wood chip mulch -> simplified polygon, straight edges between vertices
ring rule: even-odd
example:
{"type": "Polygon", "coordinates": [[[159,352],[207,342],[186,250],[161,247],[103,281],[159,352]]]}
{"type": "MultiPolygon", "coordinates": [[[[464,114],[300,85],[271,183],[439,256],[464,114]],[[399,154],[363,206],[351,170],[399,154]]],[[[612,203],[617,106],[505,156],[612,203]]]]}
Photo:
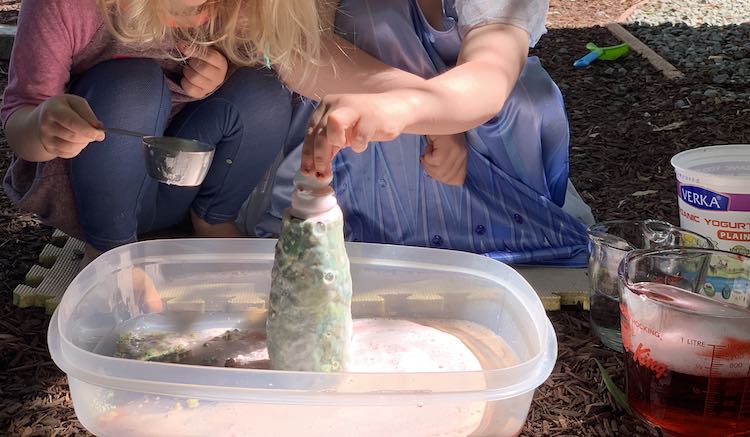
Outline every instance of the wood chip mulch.
{"type": "MultiPolygon", "coordinates": [[[[740,102],[728,104],[691,102],[684,109],[675,109],[675,101],[705,88],[710,79],[693,74],[678,82],[668,82],[644,60],[632,55],[613,63],[599,62],[584,71],[570,67],[575,59],[585,53],[584,45],[591,40],[603,45],[618,43],[605,29],[591,26],[617,16],[635,2],[614,0],[551,0],[552,21],[558,28],[550,30],[535,52],[563,91],[571,124],[571,177],[584,198],[592,207],[598,219],[649,217],[678,222],[675,195],[675,178],[668,159],[678,151],[709,144],[750,143],[750,110],[740,102]],[[591,18],[590,10],[604,12],[591,18]]],[[[46,345],[47,317],[38,309],[17,309],[11,305],[12,291],[32,265],[51,232],[30,215],[20,213],[0,194],[0,435],[23,436],[88,435],[75,417],[65,376],[50,360],[46,345]]],[[[600,361],[622,388],[622,356],[605,348],[592,338],[585,312],[575,308],[549,314],[558,336],[559,356],[553,374],[537,391],[523,435],[587,436],[648,435],[652,432],[616,407],[601,380],[595,360],[600,361]]],[[[10,150],[0,136],[0,172],[4,172],[10,160],[10,150]]],[[[9,2],[0,2],[0,24],[14,19],[1,11],[9,2]]],[[[3,73],[0,77],[0,89],[6,79],[3,73]]],[[[0,71],[7,71],[7,64],[0,64],[0,71]]]]}

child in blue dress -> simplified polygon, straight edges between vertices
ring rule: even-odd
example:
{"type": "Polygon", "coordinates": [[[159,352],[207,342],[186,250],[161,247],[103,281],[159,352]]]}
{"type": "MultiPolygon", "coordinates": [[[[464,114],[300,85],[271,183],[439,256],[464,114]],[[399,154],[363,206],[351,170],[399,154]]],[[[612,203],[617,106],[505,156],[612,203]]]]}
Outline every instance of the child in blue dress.
{"type": "Polygon", "coordinates": [[[346,56],[358,65],[337,65],[340,84],[322,83],[325,71],[304,82],[286,81],[292,89],[320,101],[319,105],[304,101],[298,106],[286,150],[264,186],[257,190],[239,221],[247,232],[260,236],[278,235],[283,210],[289,205],[293,178],[297,170],[325,177],[332,171],[334,188],[345,217],[345,233],[348,240],[454,249],[484,254],[508,263],[585,266],[587,254],[586,227],[594,218],[568,181],[568,125],[561,94],[536,57],[528,57],[528,47],[534,46],[544,32],[547,2],[542,0],[342,0],[335,16],[336,33],[358,47],[346,56]],[[405,79],[370,61],[362,52],[416,78],[405,79]],[[368,82],[372,76],[379,77],[380,86],[368,82]]]}

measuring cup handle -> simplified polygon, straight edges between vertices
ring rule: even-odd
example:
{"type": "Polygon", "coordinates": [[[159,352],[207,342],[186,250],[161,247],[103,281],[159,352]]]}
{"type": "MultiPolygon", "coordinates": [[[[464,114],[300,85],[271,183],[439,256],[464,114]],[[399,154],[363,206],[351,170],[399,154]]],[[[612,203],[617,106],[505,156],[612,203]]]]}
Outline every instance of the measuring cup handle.
{"type": "Polygon", "coordinates": [[[108,133],[123,135],[141,138],[149,136],[149,135],[142,133],[137,132],[123,129],[106,127],[105,126],[104,131],[108,133]]]}

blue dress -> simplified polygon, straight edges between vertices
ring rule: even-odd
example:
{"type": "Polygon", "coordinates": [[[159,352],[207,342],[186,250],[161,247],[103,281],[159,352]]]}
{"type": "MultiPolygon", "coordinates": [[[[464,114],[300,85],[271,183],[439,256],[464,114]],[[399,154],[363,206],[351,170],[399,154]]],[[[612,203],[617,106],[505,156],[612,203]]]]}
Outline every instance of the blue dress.
{"type": "MultiPolygon", "coordinates": [[[[560,91],[535,57],[530,56],[512,93],[499,114],[488,122],[466,133],[469,150],[466,182],[462,187],[449,186],[431,179],[422,169],[419,159],[426,146],[425,136],[405,134],[392,141],[373,143],[361,155],[345,148],[333,161],[334,188],[345,217],[345,236],[347,240],[452,249],[483,254],[510,264],[536,264],[570,266],[585,266],[588,257],[586,224],[566,211],[566,198],[583,206],[590,222],[593,218],[578,196],[570,196],[568,177],[568,124],[560,91]]],[[[383,62],[425,77],[433,77],[454,65],[462,44],[452,0],[444,0],[444,30],[436,30],[427,22],[415,0],[343,0],[337,16],[336,27],[340,34],[383,62]]],[[[290,135],[292,146],[271,174],[268,185],[259,189],[260,201],[252,202],[251,209],[261,206],[264,212],[251,225],[256,236],[276,236],[280,229],[280,219],[290,203],[293,177],[300,164],[300,142],[313,103],[301,102],[290,135]]]]}

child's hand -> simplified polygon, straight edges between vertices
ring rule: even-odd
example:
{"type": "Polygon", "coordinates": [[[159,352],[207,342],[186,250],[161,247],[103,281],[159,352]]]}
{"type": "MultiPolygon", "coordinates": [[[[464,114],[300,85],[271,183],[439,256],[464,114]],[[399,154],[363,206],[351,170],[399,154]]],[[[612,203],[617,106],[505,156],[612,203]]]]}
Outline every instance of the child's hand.
{"type": "Polygon", "coordinates": [[[136,302],[145,313],[156,313],[161,312],[165,309],[159,293],[153,281],[147,273],[141,267],[136,267],[131,272],[132,276],[134,293],[136,302]]]}
{"type": "Polygon", "coordinates": [[[37,126],[40,142],[46,152],[56,157],[65,158],[72,158],[78,155],[90,142],[103,140],[105,136],[102,130],[103,126],[93,112],[85,98],[73,95],[64,94],[49,98],[36,108],[37,118],[37,126]]]}
{"type": "MultiPolygon", "coordinates": [[[[204,98],[213,92],[223,83],[226,78],[228,67],[228,61],[221,53],[212,48],[208,48],[203,51],[192,54],[183,70],[183,77],[181,81],[181,86],[188,96],[198,99],[204,98]]],[[[187,47],[179,47],[183,51],[187,47]]]]}
{"type": "Polygon", "coordinates": [[[467,161],[468,151],[465,136],[462,132],[461,134],[434,136],[428,136],[428,144],[424,154],[421,158],[422,165],[429,176],[434,179],[449,185],[463,185],[466,176],[467,168],[467,161]]]}
{"type": "Polygon", "coordinates": [[[371,141],[387,141],[392,140],[402,133],[406,125],[406,116],[409,110],[408,103],[401,97],[388,93],[379,94],[361,94],[329,95],[324,98],[312,116],[302,149],[301,172],[306,175],[314,175],[322,179],[330,176],[332,159],[341,148],[349,147],[359,153],[363,152],[371,141]]]}

